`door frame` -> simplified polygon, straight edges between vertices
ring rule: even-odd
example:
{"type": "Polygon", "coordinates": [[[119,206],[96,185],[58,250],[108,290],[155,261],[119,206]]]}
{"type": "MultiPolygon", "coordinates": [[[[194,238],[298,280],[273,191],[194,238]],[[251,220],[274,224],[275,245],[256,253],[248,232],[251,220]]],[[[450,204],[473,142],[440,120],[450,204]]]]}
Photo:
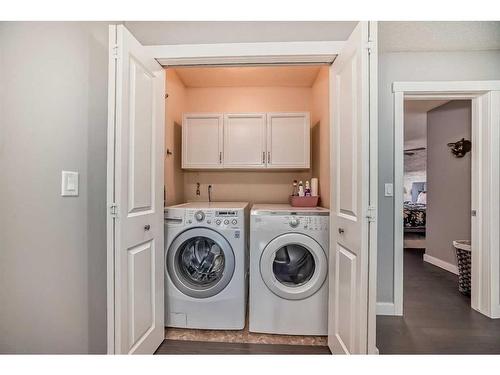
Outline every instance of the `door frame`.
{"type": "Polygon", "coordinates": [[[472,144],[472,161],[471,182],[472,186],[471,209],[477,211],[477,216],[471,220],[471,238],[472,249],[482,249],[472,253],[472,278],[471,307],[476,310],[492,318],[500,318],[499,282],[500,266],[499,234],[500,220],[500,159],[499,154],[500,138],[500,81],[445,81],[427,82],[394,82],[392,87],[393,91],[394,117],[394,283],[394,308],[384,311],[384,315],[403,316],[403,209],[404,191],[403,187],[404,165],[404,100],[472,100],[472,120],[471,124],[472,144]]]}
{"type": "MultiPolygon", "coordinates": [[[[278,42],[172,45],[145,46],[146,50],[165,68],[177,66],[187,66],[200,65],[204,66],[265,65],[320,64],[330,65],[341,52],[345,43],[344,41],[308,41],[304,42],[278,42]]],[[[115,164],[114,155],[115,145],[114,110],[109,110],[115,106],[115,78],[110,76],[108,84],[108,91],[114,95],[108,95],[108,133],[107,146],[108,150],[107,173],[107,322],[107,354],[115,354],[115,305],[115,268],[114,261],[115,257],[114,224],[115,217],[110,203],[114,202],[115,180],[115,164]]],[[[370,231],[370,270],[369,279],[370,283],[374,283],[370,289],[370,300],[375,302],[376,278],[376,231],[370,231]]],[[[371,125],[370,129],[371,145],[376,146],[377,120],[376,111],[370,117],[371,125]]],[[[376,152],[369,152],[375,162],[370,168],[371,180],[370,185],[375,188],[371,195],[376,195],[376,160],[376,152]]],[[[368,307],[371,312],[369,319],[369,324],[375,324],[375,311],[374,302],[368,307]]],[[[375,334],[369,334],[368,340],[374,348],[375,342],[375,334]]],[[[370,27],[376,32],[376,22],[370,20],[370,27]]],[[[110,49],[116,43],[110,36],[109,43],[110,49]]],[[[109,60],[110,64],[115,64],[114,58],[110,52],[109,60]]],[[[371,73],[376,72],[376,64],[370,68],[371,73]]],[[[371,107],[376,107],[376,103],[371,103],[371,107]]],[[[372,88],[375,93],[377,88],[372,88]]],[[[371,147],[375,151],[376,147],[371,147]]],[[[332,106],[330,102],[330,111],[332,106]]]]}

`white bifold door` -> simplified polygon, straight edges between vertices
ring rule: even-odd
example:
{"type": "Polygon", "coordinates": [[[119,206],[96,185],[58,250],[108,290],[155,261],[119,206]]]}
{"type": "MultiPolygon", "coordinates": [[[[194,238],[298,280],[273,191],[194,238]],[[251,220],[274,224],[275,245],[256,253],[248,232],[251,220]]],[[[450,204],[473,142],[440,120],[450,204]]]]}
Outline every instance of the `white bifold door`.
{"type": "Polygon", "coordinates": [[[108,352],[118,354],[153,353],[164,339],[163,205],[163,161],[165,73],[162,67],[130,33],[123,25],[114,25],[110,27],[109,49],[109,110],[108,133],[108,204],[110,212],[108,216],[108,352]]]}
{"type": "Polygon", "coordinates": [[[331,184],[331,209],[329,271],[329,322],[328,344],[333,353],[367,354],[376,352],[375,342],[376,238],[375,214],[377,165],[376,160],[377,147],[376,140],[377,127],[376,110],[376,24],[368,22],[360,22],[351,35],[341,53],[335,60],[330,69],[331,130],[331,163],[332,167],[331,184]]]}

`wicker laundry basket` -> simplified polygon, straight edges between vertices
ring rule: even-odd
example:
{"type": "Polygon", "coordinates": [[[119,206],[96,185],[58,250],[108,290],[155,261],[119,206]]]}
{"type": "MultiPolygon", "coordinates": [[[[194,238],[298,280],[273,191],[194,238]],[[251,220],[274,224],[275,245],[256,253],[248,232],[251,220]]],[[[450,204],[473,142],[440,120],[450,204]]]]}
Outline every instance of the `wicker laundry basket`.
{"type": "Polygon", "coordinates": [[[471,246],[470,241],[466,240],[458,240],[452,242],[455,249],[458,267],[459,273],[459,284],[458,288],[461,293],[470,297],[471,293],[471,246]]]}

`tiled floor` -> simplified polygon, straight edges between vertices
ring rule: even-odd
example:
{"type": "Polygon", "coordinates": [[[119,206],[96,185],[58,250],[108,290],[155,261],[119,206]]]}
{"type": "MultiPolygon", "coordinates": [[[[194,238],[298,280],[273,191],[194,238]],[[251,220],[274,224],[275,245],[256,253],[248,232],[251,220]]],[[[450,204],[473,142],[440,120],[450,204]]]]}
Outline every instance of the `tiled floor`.
{"type": "Polygon", "coordinates": [[[423,251],[411,249],[404,251],[404,317],[377,316],[377,346],[381,354],[500,354],[500,319],[492,320],[470,308],[470,298],[459,293],[457,287],[457,276],[423,261],[423,251]]]}
{"type": "Polygon", "coordinates": [[[191,341],[214,342],[237,343],[270,344],[300,345],[315,346],[327,346],[327,336],[306,336],[280,335],[253,333],[248,332],[248,323],[244,330],[237,331],[223,330],[210,330],[190,329],[166,328],[165,338],[169,340],[184,340],[191,341]]]}

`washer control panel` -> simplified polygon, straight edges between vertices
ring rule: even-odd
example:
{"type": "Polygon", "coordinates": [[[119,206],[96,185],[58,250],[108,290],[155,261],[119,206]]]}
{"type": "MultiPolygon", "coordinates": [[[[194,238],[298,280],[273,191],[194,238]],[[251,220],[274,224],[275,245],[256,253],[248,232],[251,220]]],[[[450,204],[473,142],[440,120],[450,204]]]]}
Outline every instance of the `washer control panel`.
{"type": "Polygon", "coordinates": [[[204,210],[186,210],[186,224],[202,224],[216,227],[221,228],[230,228],[239,229],[238,225],[242,224],[242,213],[234,210],[222,210],[218,211],[210,210],[204,210]]]}

